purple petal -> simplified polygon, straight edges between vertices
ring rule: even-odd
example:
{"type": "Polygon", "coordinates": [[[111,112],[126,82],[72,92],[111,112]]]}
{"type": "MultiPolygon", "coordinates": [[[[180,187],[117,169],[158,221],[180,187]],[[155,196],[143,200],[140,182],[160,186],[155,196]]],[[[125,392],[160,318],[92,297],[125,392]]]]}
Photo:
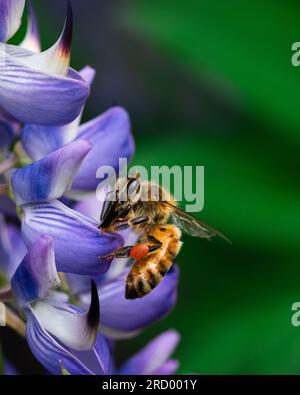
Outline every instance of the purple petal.
{"type": "Polygon", "coordinates": [[[10,252],[11,250],[10,256],[9,265],[7,268],[7,275],[10,280],[17,268],[25,256],[27,252],[27,249],[24,242],[19,228],[12,224],[8,224],[7,227],[8,235],[10,242],[10,252]]]}
{"type": "Polygon", "coordinates": [[[175,374],[179,367],[179,362],[180,361],[171,359],[171,360],[168,361],[160,367],[151,373],[151,374],[156,375],[171,375],[175,374]]]}
{"type": "Polygon", "coordinates": [[[8,279],[11,279],[17,268],[20,263],[26,254],[27,250],[20,233],[18,229],[15,225],[10,224],[6,225],[2,216],[0,216],[0,267],[5,273],[8,279]]]}
{"type": "Polygon", "coordinates": [[[165,365],[172,354],[176,348],[180,338],[179,334],[173,330],[169,330],[160,335],[153,340],[140,351],[132,357],[124,364],[120,370],[119,374],[165,374],[163,373],[159,373],[161,368],[161,372],[165,369],[171,369],[175,367],[174,362],[170,365],[166,367],[165,365]]]}
{"type": "Polygon", "coordinates": [[[11,217],[16,218],[17,218],[16,211],[16,207],[15,203],[11,199],[4,195],[0,195],[0,212],[6,214],[11,217]]]}
{"type": "Polygon", "coordinates": [[[74,209],[79,212],[92,218],[96,221],[100,222],[100,217],[101,209],[102,205],[95,195],[94,196],[86,198],[75,204],[74,209]]]}
{"type": "Polygon", "coordinates": [[[19,27],[21,23],[21,18],[24,10],[25,0],[0,0],[0,41],[3,42],[7,41],[11,37],[15,34],[19,27]]]}
{"type": "Polygon", "coordinates": [[[77,134],[79,118],[78,116],[73,122],[67,125],[61,126],[47,126],[30,124],[26,124],[22,130],[22,143],[24,148],[29,156],[34,160],[39,160],[51,153],[59,149],[65,145],[73,141],[77,134]]]}
{"type": "Polygon", "coordinates": [[[73,17],[71,3],[68,1],[66,19],[62,33],[56,43],[51,47],[45,51],[36,54],[29,51],[21,51],[19,46],[14,48],[14,55],[19,57],[17,59],[25,65],[31,68],[48,74],[59,75],[66,75],[68,72],[70,60],[70,54],[72,38],[73,24],[73,17]]]}
{"type": "Polygon", "coordinates": [[[73,350],[84,351],[92,349],[96,341],[99,323],[99,300],[96,285],[92,282],[92,294],[89,310],[85,313],[78,311],[65,303],[54,301],[53,298],[45,299],[36,303],[32,306],[32,310],[41,324],[50,334],[54,336],[63,344],[73,349],[73,350]]]}
{"type": "Polygon", "coordinates": [[[84,190],[94,190],[103,178],[96,178],[97,169],[101,166],[112,166],[118,173],[119,163],[119,158],[125,158],[130,159],[134,151],[134,145],[128,113],[120,107],[113,107],[98,117],[86,123],[81,126],[78,134],[77,139],[87,139],[93,143],[93,148],[82,165],[74,181],[73,189],[84,190]]]}
{"type": "MultiPolygon", "coordinates": [[[[25,125],[22,131],[22,144],[28,155],[34,160],[38,160],[74,140],[77,135],[81,116],[81,112],[76,119],[67,125],[59,126],[50,126],[30,124],[25,125]]],[[[87,66],[80,71],[81,76],[85,81],[90,86],[93,80],[95,70],[88,66],[87,66]]]]}
{"type": "Polygon", "coordinates": [[[4,148],[8,148],[12,143],[14,136],[14,132],[9,122],[4,121],[0,119],[0,150],[4,148]]]}
{"type": "Polygon", "coordinates": [[[35,315],[33,311],[29,311],[27,315],[27,332],[26,334],[29,346],[32,352],[41,364],[52,374],[60,375],[62,367],[66,369],[70,374],[74,375],[83,374],[87,375],[100,374],[109,374],[111,371],[111,360],[108,346],[102,335],[98,334],[96,343],[92,350],[88,351],[75,351],[64,345],[43,328],[42,324],[35,315]]]}
{"type": "Polygon", "coordinates": [[[20,374],[12,363],[6,359],[4,361],[4,369],[5,375],[18,375],[20,374]]]}
{"type": "MultiPolygon", "coordinates": [[[[108,271],[101,275],[93,278],[97,284],[109,281],[121,275],[127,265],[129,258],[125,258],[123,259],[113,259],[111,263],[108,271]]],[[[66,274],[66,279],[68,284],[74,295],[85,294],[89,289],[90,283],[90,279],[86,276],[79,275],[75,274],[66,274]]],[[[136,243],[139,237],[130,229],[125,230],[118,233],[123,237],[124,241],[124,245],[132,245],[136,243]]],[[[88,204],[81,206],[81,202],[74,206],[74,209],[80,208],[88,208],[88,204]]],[[[89,210],[77,210],[85,215],[89,215],[89,210]]],[[[99,217],[95,216],[96,221],[99,217]]],[[[86,202],[91,200],[87,199],[86,202]]],[[[97,202],[99,206],[99,202],[97,201],[97,202]]]]}
{"type": "MultiPolygon", "coordinates": [[[[111,189],[111,183],[103,182],[97,188],[96,192],[92,194],[87,192],[87,197],[80,200],[74,205],[74,209],[94,219],[98,222],[100,222],[100,216],[102,209],[103,205],[107,198],[107,194],[111,189]]],[[[71,191],[71,193],[76,194],[76,191],[71,191]]]]}
{"type": "Polygon", "coordinates": [[[65,276],[68,285],[73,295],[78,295],[82,293],[86,293],[88,291],[90,284],[91,278],[87,276],[79,275],[78,274],[66,273],[65,276]]]}
{"type": "Polygon", "coordinates": [[[103,203],[105,199],[107,193],[106,188],[98,188],[96,193],[92,194],[88,194],[88,197],[84,198],[74,205],[74,209],[79,212],[92,218],[98,223],[100,222],[100,216],[102,208],[103,203]]]}
{"type": "Polygon", "coordinates": [[[78,140],[50,154],[46,157],[25,167],[15,171],[12,176],[12,187],[16,200],[17,205],[23,205],[28,203],[43,202],[61,197],[70,186],[74,176],[78,169],[82,161],[92,147],[89,142],[82,140],[78,140]]]}
{"type": "Polygon", "coordinates": [[[80,75],[69,68],[73,18],[70,3],[68,1],[67,15],[63,31],[57,42],[46,51],[36,54],[21,47],[2,44],[0,48],[0,105],[21,122],[48,125],[63,125],[71,122],[80,114],[83,105],[89,93],[89,88],[80,75]]]}
{"type": "Polygon", "coordinates": [[[89,87],[78,73],[69,68],[68,76],[52,74],[43,70],[30,66],[25,63],[24,59],[30,58],[24,49],[6,45],[0,47],[0,105],[9,113],[21,122],[26,123],[50,125],[63,125],[71,122],[79,115],[89,93],[89,87]]]}
{"type": "Polygon", "coordinates": [[[25,257],[20,264],[12,278],[11,282],[12,288],[19,301],[20,304],[25,304],[36,300],[45,298],[48,294],[50,289],[57,287],[60,283],[55,265],[54,252],[52,239],[47,236],[41,236],[32,246],[25,257]]]}
{"type": "MultiPolygon", "coordinates": [[[[160,319],[170,312],[176,302],[179,271],[176,265],[165,277],[161,282],[150,294],[138,299],[131,300],[125,299],[125,286],[128,269],[121,275],[114,279],[103,283],[98,286],[101,306],[101,323],[103,332],[107,337],[116,338],[125,338],[133,335],[148,325],[160,319]]],[[[86,299],[88,296],[83,295],[82,298],[83,303],[87,303],[86,299]]]]}
{"type": "Polygon", "coordinates": [[[56,263],[58,271],[96,276],[104,272],[109,268],[110,260],[100,260],[98,257],[108,255],[123,245],[123,239],[120,235],[111,233],[105,233],[98,229],[95,221],[69,208],[56,200],[51,203],[47,203],[35,205],[27,205],[23,207],[22,232],[25,242],[29,246],[43,234],[47,234],[53,238],[55,251],[56,263]]]}
{"type": "Polygon", "coordinates": [[[15,119],[2,109],[0,109],[0,149],[6,148],[4,149],[6,149],[10,147],[15,136],[18,132],[20,128],[19,124],[15,119]]]}
{"type": "Polygon", "coordinates": [[[93,82],[95,77],[96,71],[95,69],[87,65],[82,69],[79,72],[81,76],[88,85],[91,86],[93,82]]]}
{"type": "Polygon", "coordinates": [[[41,49],[39,34],[37,21],[34,9],[32,3],[33,2],[29,2],[27,6],[28,10],[28,14],[27,29],[26,34],[23,40],[19,45],[23,48],[30,50],[33,52],[40,53],[41,49]]]}

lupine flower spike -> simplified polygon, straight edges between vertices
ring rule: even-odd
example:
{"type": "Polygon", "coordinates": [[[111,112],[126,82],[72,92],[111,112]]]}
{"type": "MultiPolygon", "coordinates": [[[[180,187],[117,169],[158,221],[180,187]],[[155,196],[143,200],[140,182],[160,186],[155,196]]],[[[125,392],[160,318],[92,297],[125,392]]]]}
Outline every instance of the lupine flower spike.
{"type": "MultiPolygon", "coordinates": [[[[42,53],[36,17],[31,3],[27,2],[26,9],[28,13],[27,34],[18,46],[6,43],[20,27],[26,0],[0,0],[0,277],[4,285],[0,292],[0,301],[6,304],[7,324],[26,340],[33,355],[44,367],[45,373],[101,375],[106,374],[174,374],[178,367],[178,361],[170,358],[179,340],[179,334],[173,330],[165,332],[120,366],[116,366],[113,344],[117,340],[137,336],[144,328],[168,314],[176,304],[179,272],[176,264],[152,293],[141,299],[127,300],[124,294],[125,279],[130,269],[131,259],[113,260],[113,251],[137,241],[137,235],[129,229],[118,232],[105,231],[99,227],[101,204],[96,198],[96,190],[101,179],[97,178],[97,169],[103,165],[119,170],[119,158],[131,159],[135,149],[129,114],[124,108],[117,106],[108,109],[94,119],[80,125],[81,117],[96,71],[88,65],[78,72],[70,67],[73,21],[71,3],[67,2],[66,18],[61,35],[53,46],[42,53]]],[[[19,371],[5,358],[4,368],[7,374],[15,374],[19,371]]]]}

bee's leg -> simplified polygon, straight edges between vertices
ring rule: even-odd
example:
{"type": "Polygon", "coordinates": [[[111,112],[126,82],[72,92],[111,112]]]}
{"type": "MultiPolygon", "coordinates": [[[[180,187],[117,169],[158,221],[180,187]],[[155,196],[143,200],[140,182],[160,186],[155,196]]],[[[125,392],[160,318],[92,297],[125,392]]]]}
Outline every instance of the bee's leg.
{"type": "Polygon", "coordinates": [[[126,246],[118,249],[113,253],[105,256],[101,256],[100,259],[103,260],[115,258],[126,258],[130,257],[130,253],[131,249],[135,246],[126,246]]]}
{"type": "Polygon", "coordinates": [[[114,225],[114,230],[121,230],[125,229],[129,227],[133,227],[141,224],[142,223],[147,222],[149,218],[148,217],[144,217],[140,216],[142,217],[138,217],[128,220],[125,221],[121,218],[117,219],[114,225]]]}
{"type": "Polygon", "coordinates": [[[152,252],[160,248],[161,248],[162,244],[158,241],[157,244],[138,243],[134,245],[129,246],[125,246],[118,249],[113,253],[99,258],[102,260],[117,258],[127,258],[140,259],[152,252]]]}
{"type": "Polygon", "coordinates": [[[151,235],[147,235],[146,239],[149,243],[154,244],[161,244],[162,246],[162,242],[152,235],[150,234],[151,235]]]}
{"type": "Polygon", "coordinates": [[[104,202],[100,218],[102,221],[100,225],[99,224],[98,229],[105,228],[113,222],[120,221],[124,221],[124,219],[129,213],[131,209],[132,208],[130,204],[128,204],[120,210],[115,208],[116,204],[115,202],[111,202],[107,201],[109,202],[104,202]],[[117,217],[117,218],[113,220],[113,217],[117,217]]]}
{"type": "Polygon", "coordinates": [[[118,219],[123,219],[124,222],[124,218],[128,215],[132,208],[133,207],[129,204],[128,204],[122,208],[117,214],[118,219]]]}

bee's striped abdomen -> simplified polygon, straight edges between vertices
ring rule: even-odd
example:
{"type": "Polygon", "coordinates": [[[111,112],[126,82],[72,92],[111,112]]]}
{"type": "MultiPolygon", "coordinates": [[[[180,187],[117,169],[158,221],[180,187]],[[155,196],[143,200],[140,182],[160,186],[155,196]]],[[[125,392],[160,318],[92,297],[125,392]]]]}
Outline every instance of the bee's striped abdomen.
{"type": "Polygon", "coordinates": [[[172,265],[174,259],[179,252],[182,243],[180,240],[181,233],[179,229],[173,225],[160,225],[152,227],[149,233],[149,240],[154,238],[162,243],[162,247],[134,263],[128,275],[126,283],[126,299],[132,299],[139,298],[144,296],[151,292],[161,281],[172,265]]]}

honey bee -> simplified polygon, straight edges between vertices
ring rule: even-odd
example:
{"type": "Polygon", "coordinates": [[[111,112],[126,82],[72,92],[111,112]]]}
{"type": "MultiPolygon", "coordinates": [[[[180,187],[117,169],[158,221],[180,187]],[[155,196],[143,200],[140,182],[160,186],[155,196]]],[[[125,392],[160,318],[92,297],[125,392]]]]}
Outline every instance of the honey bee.
{"type": "Polygon", "coordinates": [[[222,233],[180,209],[177,205],[172,195],[156,183],[145,181],[141,181],[138,176],[118,179],[115,188],[108,192],[104,201],[100,217],[101,225],[98,227],[107,232],[117,231],[130,227],[137,233],[139,240],[138,244],[122,247],[111,254],[100,259],[131,257],[134,261],[126,280],[125,298],[130,299],[140,298],[150,293],[160,282],[171,267],[182,246],[181,235],[181,230],[192,236],[209,239],[217,235],[230,242],[222,233]],[[114,193],[115,199],[110,199],[114,193]]]}

